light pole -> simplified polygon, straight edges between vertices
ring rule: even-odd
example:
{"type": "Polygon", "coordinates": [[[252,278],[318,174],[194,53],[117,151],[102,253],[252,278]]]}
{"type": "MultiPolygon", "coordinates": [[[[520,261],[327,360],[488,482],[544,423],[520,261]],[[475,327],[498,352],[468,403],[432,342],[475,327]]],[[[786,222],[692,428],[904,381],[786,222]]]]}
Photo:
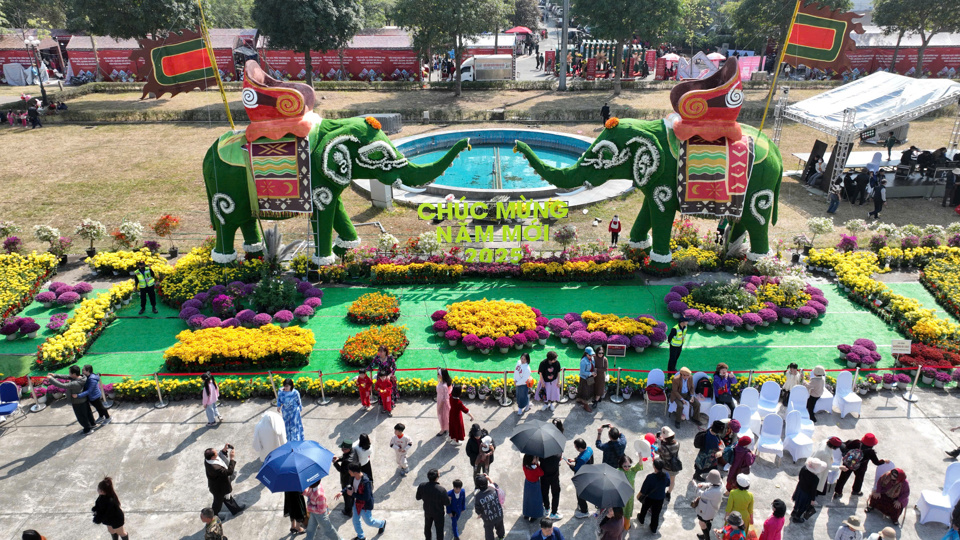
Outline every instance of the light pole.
{"type": "Polygon", "coordinates": [[[42,63],[38,66],[37,57],[39,54],[40,39],[32,36],[28,36],[24,41],[24,45],[30,53],[32,65],[37,74],[39,80],[40,86],[42,104],[45,108],[48,104],[48,100],[40,70],[42,63]]]}
{"type": "Polygon", "coordinates": [[[569,22],[569,0],[564,0],[562,31],[560,46],[560,58],[559,81],[558,90],[562,91],[566,91],[567,59],[567,49],[569,22]]]}

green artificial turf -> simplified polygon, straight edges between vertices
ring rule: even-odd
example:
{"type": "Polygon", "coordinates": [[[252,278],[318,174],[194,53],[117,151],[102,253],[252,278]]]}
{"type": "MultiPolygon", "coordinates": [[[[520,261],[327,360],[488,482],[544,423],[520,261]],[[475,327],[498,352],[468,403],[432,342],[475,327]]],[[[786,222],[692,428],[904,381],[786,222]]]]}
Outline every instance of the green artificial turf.
{"type": "Polygon", "coordinates": [[[960,322],[953,314],[943,309],[938,303],[936,299],[921,283],[915,282],[910,282],[906,283],[887,283],[886,285],[895,293],[908,297],[913,298],[921,302],[925,308],[934,309],[938,316],[949,320],[953,322],[960,322]]]}
{"type": "MultiPolygon", "coordinates": [[[[651,314],[671,327],[675,322],[669,315],[662,300],[670,286],[644,286],[638,282],[563,284],[504,280],[496,281],[468,281],[448,286],[412,286],[387,289],[400,299],[402,317],[395,323],[408,326],[409,348],[399,362],[400,369],[443,366],[454,369],[498,371],[512,370],[520,351],[486,355],[451,346],[432,332],[430,314],[454,302],[486,298],[519,301],[538,308],[549,318],[586,310],[623,315],[651,314]]],[[[751,332],[709,332],[698,326],[691,333],[679,363],[695,370],[712,370],[718,361],[725,361],[735,369],[780,370],[793,361],[805,366],[821,364],[828,368],[842,367],[835,345],[864,337],[876,340],[882,353],[889,349],[889,342],[900,335],[869,311],[848,301],[833,284],[822,287],[829,302],[827,314],[809,326],[777,324],[751,332]]],[[[186,327],[172,308],[162,307],[160,315],[137,316],[138,303],[133,302],[121,310],[118,318],[99,338],[80,362],[92,364],[99,372],[138,376],[163,370],[162,351],[174,343],[176,334],[186,327]]],[[[366,287],[336,287],[325,289],[323,305],[305,327],[313,330],[317,343],[305,372],[322,370],[327,374],[351,369],[338,360],[338,351],[346,339],[366,327],[348,322],[345,316],[352,301],[375,288],[366,287]]],[[[626,358],[616,360],[616,366],[628,369],[666,368],[668,352],[666,346],[639,354],[631,350],[626,358]]],[[[545,345],[528,349],[536,363],[545,356],[547,350],[556,350],[565,368],[576,369],[582,352],[571,343],[564,346],[554,337],[545,345]]],[[[409,377],[433,378],[433,369],[402,374],[409,377]]],[[[925,292],[920,285],[901,292],[913,296],[925,292]]],[[[880,366],[890,366],[894,360],[886,352],[880,366]]]]}

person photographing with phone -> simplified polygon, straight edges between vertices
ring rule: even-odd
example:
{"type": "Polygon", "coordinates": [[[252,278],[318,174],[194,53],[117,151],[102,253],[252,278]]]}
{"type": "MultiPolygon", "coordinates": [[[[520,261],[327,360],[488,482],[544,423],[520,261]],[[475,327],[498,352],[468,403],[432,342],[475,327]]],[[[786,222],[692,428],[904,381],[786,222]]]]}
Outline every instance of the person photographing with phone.
{"type": "Polygon", "coordinates": [[[207,448],[204,453],[205,463],[205,470],[208,483],[208,489],[214,498],[211,507],[215,515],[218,515],[224,503],[233,516],[239,513],[246,507],[236,502],[232,495],[232,485],[231,480],[236,471],[235,450],[232,444],[227,443],[223,448],[220,455],[212,448],[207,448]],[[221,458],[224,454],[228,462],[221,458]]]}

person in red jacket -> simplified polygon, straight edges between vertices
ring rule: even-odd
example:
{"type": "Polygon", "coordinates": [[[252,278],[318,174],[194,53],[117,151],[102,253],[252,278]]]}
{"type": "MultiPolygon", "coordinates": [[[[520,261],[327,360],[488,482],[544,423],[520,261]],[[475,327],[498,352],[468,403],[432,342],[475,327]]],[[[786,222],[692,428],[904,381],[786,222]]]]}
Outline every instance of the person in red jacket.
{"type": "Polygon", "coordinates": [[[620,221],[618,215],[614,215],[608,227],[608,231],[611,233],[611,246],[617,246],[619,234],[622,230],[622,226],[620,221]]]}
{"type": "Polygon", "coordinates": [[[364,408],[369,408],[371,405],[371,397],[373,386],[373,381],[369,376],[367,371],[363,369],[357,379],[356,384],[359,392],[361,403],[364,408]]]}
{"type": "Polygon", "coordinates": [[[382,373],[378,373],[377,381],[374,386],[379,395],[383,412],[390,415],[392,411],[393,405],[392,397],[393,387],[392,383],[388,377],[382,373]]]}

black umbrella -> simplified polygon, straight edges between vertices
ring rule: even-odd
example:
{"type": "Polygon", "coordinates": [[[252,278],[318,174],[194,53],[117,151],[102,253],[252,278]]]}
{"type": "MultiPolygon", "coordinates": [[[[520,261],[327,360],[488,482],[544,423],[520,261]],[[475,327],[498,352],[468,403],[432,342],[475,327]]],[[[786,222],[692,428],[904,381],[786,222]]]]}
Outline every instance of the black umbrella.
{"type": "Polygon", "coordinates": [[[616,469],[606,464],[594,464],[592,465],[583,465],[572,478],[575,489],[578,497],[601,508],[623,508],[633,496],[633,489],[622,470],[616,469]]]}
{"type": "Polygon", "coordinates": [[[553,424],[536,420],[532,420],[518,425],[510,439],[521,453],[533,455],[542,458],[562,454],[566,440],[563,434],[553,424]]]}

